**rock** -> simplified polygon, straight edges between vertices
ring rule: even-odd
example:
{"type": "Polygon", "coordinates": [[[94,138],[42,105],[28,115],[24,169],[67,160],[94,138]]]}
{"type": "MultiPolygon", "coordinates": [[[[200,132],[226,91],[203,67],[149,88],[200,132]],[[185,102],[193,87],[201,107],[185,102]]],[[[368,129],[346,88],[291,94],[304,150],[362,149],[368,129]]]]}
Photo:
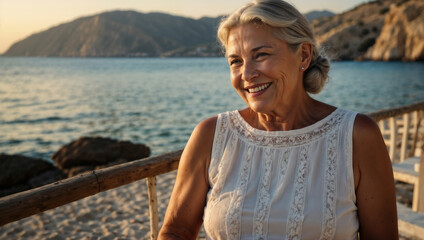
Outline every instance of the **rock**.
{"type": "Polygon", "coordinates": [[[127,161],[123,159],[119,159],[119,160],[108,163],[104,165],[92,166],[78,166],[62,170],[67,176],[67,177],[71,177],[87,172],[95,170],[97,170],[112,166],[127,162],[127,161]]]}
{"type": "Polygon", "coordinates": [[[28,184],[30,188],[34,188],[38,187],[55,182],[63,179],[65,176],[62,171],[56,168],[55,169],[46,171],[30,179],[29,178],[28,184]]]}
{"type": "Polygon", "coordinates": [[[27,184],[20,184],[6,188],[0,188],[0,197],[6,196],[9,195],[20,192],[25,191],[31,189],[29,185],[27,184]]]}
{"type": "Polygon", "coordinates": [[[331,59],[338,60],[351,60],[359,57],[363,55],[369,47],[373,45],[381,30],[384,24],[385,15],[388,10],[391,3],[390,1],[372,1],[374,2],[365,3],[351,10],[334,16],[321,18],[313,21],[312,23],[316,36],[317,44],[323,48],[326,53],[331,59]]]}
{"type": "Polygon", "coordinates": [[[330,59],[337,60],[367,60],[386,61],[391,60],[420,61],[424,60],[424,1],[420,0],[381,0],[379,1],[372,1],[358,6],[351,10],[334,16],[317,19],[312,22],[318,45],[322,47],[325,52],[330,59]]]}
{"type": "Polygon", "coordinates": [[[144,158],[150,156],[150,148],[142,144],[134,144],[128,141],[119,141],[107,138],[97,137],[83,137],[60,148],[52,157],[59,169],[64,170],[81,166],[92,166],[105,165],[118,160],[123,160],[130,161],[144,158]]]}
{"type": "Polygon", "coordinates": [[[67,173],[67,177],[71,177],[90,171],[92,171],[96,168],[93,166],[78,166],[63,170],[66,175],[67,173]]]}
{"type": "Polygon", "coordinates": [[[399,6],[395,4],[391,5],[390,10],[385,19],[384,26],[374,46],[368,50],[365,56],[366,59],[387,61],[396,60],[413,61],[424,60],[424,1],[420,0],[411,0],[399,6]]]}
{"type": "Polygon", "coordinates": [[[29,179],[34,177],[38,175],[43,172],[50,170],[54,170],[55,168],[52,164],[44,160],[40,159],[32,158],[19,155],[12,155],[0,154],[0,167],[1,171],[0,178],[0,188],[9,188],[13,186],[21,184],[25,184],[29,179]]]}

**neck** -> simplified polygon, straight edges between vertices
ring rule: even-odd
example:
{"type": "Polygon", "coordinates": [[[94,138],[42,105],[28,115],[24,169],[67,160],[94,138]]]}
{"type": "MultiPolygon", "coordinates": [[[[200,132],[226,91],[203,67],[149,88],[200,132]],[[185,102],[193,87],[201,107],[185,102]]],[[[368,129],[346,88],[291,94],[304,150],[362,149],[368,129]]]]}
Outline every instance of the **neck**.
{"type": "Polygon", "coordinates": [[[313,99],[307,94],[304,95],[302,99],[298,99],[298,101],[292,101],[296,103],[289,106],[282,107],[275,112],[267,113],[257,113],[250,110],[253,114],[255,116],[252,124],[257,128],[262,130],[271,131],[285,131],[303,128],[313,124],[325,117],[335,109],[327,105],[319,102],[313,99]]]}

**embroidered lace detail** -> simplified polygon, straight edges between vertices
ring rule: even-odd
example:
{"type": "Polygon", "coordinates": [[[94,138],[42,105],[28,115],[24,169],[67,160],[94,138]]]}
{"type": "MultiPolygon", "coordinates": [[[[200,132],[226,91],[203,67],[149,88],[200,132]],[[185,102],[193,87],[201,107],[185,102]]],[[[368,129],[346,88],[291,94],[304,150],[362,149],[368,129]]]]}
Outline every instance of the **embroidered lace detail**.
{"type": "MultiPolygon", "coordinates": [[[[228,128],[227,124],[228,122],[228,115],[226,114],[220,114],[219,117],[220,119],[219,124],[216,128],[217,133],[215,134],[214,145],[212,156],[213,161],[214,160],[218,160],[222,158],[223,150],[223,149],[225,145],[225,138],[226,134],[225,134],[228,128]]],[[[221,166],[221,161],[220,164],[221,166]]]]}
{"type": "Polygon", "coordinates": [[[284,178],[286,174],[288,163],[288,158],[290,154],[291,151],[287,148],[285,148],[281,158],[280,159],[279,163],[280,165],[279,170],[280,168],[280,173],[278,177],[278,183],[282,183],[284,178]]]}
{"type": "Polygon", "coordinates": [[[336,154],[336,144],[338,140],[336,130],[329,135],[329,137],[327,140],[327,166],[325,174],[324,185],[324,189],[325,193],[324,198],[324,216],[322,229],[323,229],[320,239],[333,239],[335,233],[336,221],[336,198],[335,200],[336,192],[336,173],[337,169],[336,154]]]}
{"type": "Polygon", "coordinates": [[[266,223],[269,216],[271,196],[270,195],[269,188],[270,190],[272,159],[272,152],[270,148],[264,148],[265,154],[263,164],[264,162],[264,168],[262,178],[260,182],[258,195],[255,208],[254,219],[254,234],[253,239],[266,239],[267,233],[267,227],[266,223]]]}
{"type": "Polygon", "coordinates": [[[317,123],[303,129],[294,130],[285,132],[279,131],[272,132],[259,130],[252,127],[245,121],[237,111],[229,112],[229,122],[240,137],[245,139],[250,142],[254,142],[256,146],[277,147],[287,147],[304,145],[321,137],[330,131],[342,121],[344,114],[343,112],[338,109],[331,114],[317,123]],[[301,131],[310,129],[310,131],[301,131]]]}
{"type": "Polygon", "coordinates": [[[227,220],[226,225],[228,239],[240,239],[241,221],[241,216],[242,208],[248,183],[248,179],[250,174],[251,163],[252,157],[252,146],[249,145],[247,149],[247,154],[242,164],[240,175],[237,181],[237,185],[235,190],[234,190],[232,198],[228,208],[229,209],[227,213],[226,220],[227,220]]]}
{"type": "Polygon", "coordinates": [[[294,186],[293,200],[292,201],[289,212],[287,226],[287,239],[301,239],[301,235],[303,222],[304,218],[304,210],[307,181],[309,163],[308,158],[308,152],[309,146],[301,146],[299,160],[297,164],[296,170],[297,174],[294,186]]]}
{"type": "Polygon", "coordinates": [[[352,131],[355,114],[341,108],[312,126],[292,131],[284,131],[268,132],[255,129],[250,130],[248,125],[238,112],[229,112],[221,114],[221,118],[217,125],[211,163],[209,175],[212,187],[209,192],[204,217],[204,226],[207,239],[238,239],[242,238],[265,239],[283,232],[282,239],[302,239],[307,235],[317,239],[331,239],[335,237],[346,239],[357,233],[359,225],[355,211],[345,212],[337,212],[339,206],[343,209],[355,209],[352,166],[352,131]],[[339,188],[339,180],[351,182],[349,188],[339,188]],[[281,227],[268,221],[280,219],[285,222],[281,227]],[[251,180],[257,184],[256,192],[250,192],[251,180]],[[318,188],[310,181],[322,181],[318,188]],[[312,168],[312,162],[316,160],[321,162],[312,168]],[[306,215],[306,209],[319,209],[311,212],[306,215]],[[339,225],[347,224],[347,228],[339,229],[339,225]],[[309,190],[317,195],[309,197],[309,190]],[[248,228],[243,227],[246,219],[248,228]],[[245,218],[245,211],[251,217],[245,218]],[[247,134],[240,134],[241,129],[247,134]],[[272,144],[265,146],[265,141],[272,144]],[[260,169],[260,173],[252,174],[260,169]],[[260,166],[257,170],[253,166],[260,166]]]}
{"type": "MultiPolygon", "coordinates": [[[[228,171],[231,160],[230,159],[232,158],[221,158],[227,160],[221,160],[218,166],[217,180],[216,183],[211,190],[211,192],[208,201],[210,206],[208,207],[212,210],[217,203],[218,203],[219,199],[219,195],[220,195],[225,183],[226,178],[228,175],[227,171],[228,171]]],[[[238,138],[234,135],[233,134],[230,138],[228,146],[228,152],[232,153],[236,144],[238,138]]],[[[210,215],[206,213],[205,218],[205,222],[210,223],[210,215]]]]}
{"type": "Polygon", "coordinates": [[[353,132],[353,127],[355,119],[357,114],[352,112],[351,111],[348,117],[349,121],[344,125],[345,129],[349,129],[349,133],[345,135],[345,160],[348,162],[346,163],[348,167],[347,169],[348,173],[347,172],[348,178],[348,182],[350,182],[351,189],[351,193],[353,197],[353,202],[356,203],[356,197],[354,184],[353,169],[353,159],[352,161],[353,155],[353,140],[352,136],[353,132]]]}

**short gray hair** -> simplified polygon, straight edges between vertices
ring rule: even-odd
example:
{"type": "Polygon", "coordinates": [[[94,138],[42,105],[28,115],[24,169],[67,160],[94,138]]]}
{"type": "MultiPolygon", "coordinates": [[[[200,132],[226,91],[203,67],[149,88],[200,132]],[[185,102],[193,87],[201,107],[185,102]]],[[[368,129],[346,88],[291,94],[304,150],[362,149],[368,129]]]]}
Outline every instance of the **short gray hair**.
{"type": "Polygon", "coordinates": [[[256,23],[265,24],[273,28],[272,33],[278,38],[286,42],[292,49],[296,50],[302,43],[306,42],[311,44],[313,48],[312,56],[310,65],[305,72],[303,79],[303,84],[306,91],[312,93],[319,93],[325,85],[330,67],[329,61],[324,55],[320,53],[317,47],[312,26],[304,16],[292,5],[282,0],[254,0],[237,10],[227,17],[222,20],[218,30],[218,37],[223,47],[227,49],[229,31],[239,25],[246,23],[256,23]]]}

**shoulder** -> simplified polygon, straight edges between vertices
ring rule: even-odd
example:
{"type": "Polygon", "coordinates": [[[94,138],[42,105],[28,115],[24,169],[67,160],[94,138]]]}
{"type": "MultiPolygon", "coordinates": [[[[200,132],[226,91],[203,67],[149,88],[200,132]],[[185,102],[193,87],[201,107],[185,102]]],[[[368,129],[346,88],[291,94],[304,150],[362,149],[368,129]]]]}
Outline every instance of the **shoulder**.
{"type": "Polygon", "coordinates": [[[210,161],[209,160],[212,149],[212,147],[217,120],[217,116],[208,118],[201,121],[194,129],[187,143],[183,153],[182,159],[190,159],[190,161],[194,161],[198,162],[201,158],[203,163],[210,161]]]}
{"type": "Polygon", "coordinates": [[[216,116],[202,120],[202,121],[197,125],[193,131],[192,136],[193,137],[200,137],[205,140],[210,139],[214,137],[215,130],[218,117],[216,116]]]}
{"type": "Polygon", "coordinates": [[[361,156],[358,163],[362,162],[368,158],[361,157],[364,155],[383,154],[387,152],[386,147],[379,128],[375,121],[368,116],[363,114],[357,114],[354,122],[353,133],[353,144],[354,156],[361,156]]]}
{"type": "MultiPolygon", "coordinates": [[[[376,175],[376,170],[391,169],[391,164],[390,159],[388,156],[387,149],[378,126],[373,119],[366,115],[362,114],[357,114],[354,122],[353,135],[353,162],[356,187],[359,183],[366,176],[376,175]]],[[[387,171],[386,173],[391,173],[391,171],[387,171]]]]}
{"type": "Polygon", "coordinates": [[[380,130],[378,126],[374,120],[368,116],[363,114],[357,114],[354,122],[353,135],[354,142],[360,142],[376,140],[381,138],[381,134],[380,130]]]}
{"type": "Polygon", "coordinates": [[[202,131],[209,131],[214,130],[218,117],[219,116],[215,116],[213,117],[212,117],[205,119],[200,122],[199,123],[196,127],[196,129],[198,129],[202,131]]]}

